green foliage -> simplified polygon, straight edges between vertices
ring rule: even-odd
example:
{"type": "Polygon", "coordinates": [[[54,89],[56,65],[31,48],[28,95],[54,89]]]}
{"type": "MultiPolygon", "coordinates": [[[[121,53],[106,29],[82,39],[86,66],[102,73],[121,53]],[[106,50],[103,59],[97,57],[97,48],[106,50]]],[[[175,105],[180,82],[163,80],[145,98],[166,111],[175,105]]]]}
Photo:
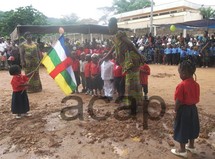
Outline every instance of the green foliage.
{"type": "Polygon", "coordinates": [[[3,19],[4,13],[3,11],[0,11],[0,21],[3,19]]]}
{"type": "Polygon", "coordinates": [[[113,5],[116,10],[116,12],[117,14],[126,12],[140,9],[151,6],[151,1],[149,0],[114,0],[113,3],[113,5]]]}
{"type": "Polygon", "coordinates": [[[72,14],[68,16],[64,16],[61,20],[62,24],[67,25],[72,25],[77,23],[79,18],[75,13],[72,13],[72,14]]]}
{"type": "Polygon", "coordinates": [[[103,24],[103,25],[107,25],[108,23],[108,19],[109,15],[115,11],[115,9],[112,5],[112,7],[106,7],[96,8],[99,10],[104,14],[99,18],[99,22],[103,24]]]}
{"type": "Polygon", "coordinates": [[[63,25],[62,20],[58,18],[47,18],[47,24],[50,25],[63,25]]]}
{"type": "Polygon", "coordinates": [[[14,29],[17,25],[43,25],[47,24],[47,20],[46,22],[47,17],[42,13],[35,9],[31,6],[26,6],[28,7],[22,7],[18,8],[15,10],[11,10],[3,13],[2,17],[0,20],[0,35],[4,36],[6,35],[10,35],[10,34],[14,29]]]}
{"type": "Polygon", "coordinates": [[[206,8],[203,7],[199,9],[200,11],[200,13],[203,17],[203,19],[214,19],[215,17],[215,10],[210,7],[206,8]]]}

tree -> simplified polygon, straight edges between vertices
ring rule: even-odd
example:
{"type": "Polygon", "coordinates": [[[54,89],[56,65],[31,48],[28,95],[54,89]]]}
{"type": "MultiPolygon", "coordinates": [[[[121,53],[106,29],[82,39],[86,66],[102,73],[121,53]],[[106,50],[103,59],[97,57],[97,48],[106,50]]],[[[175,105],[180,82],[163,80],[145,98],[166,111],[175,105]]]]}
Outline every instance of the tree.
{"type": "Polygon", "coordinates": [[[99,10],[103,12],[103,17],[102,15],[99,19],[99,23],[100,21],[103,25],[107,25],[108,23],[108,18],[112,12],[113,14],[115,10],[115,8],[113,6],[111,7],[106,7],[96,8],[99,10]]]}
{"type": "Polygon", "coordinates": [[[62,24],[67,25],[76,24],[78,21],[79,17],[74,13],[72,13],[72,14],[64,16],[61,20],[62,24]]]}
{"type": "Polygon", "coordinates": [[[0,11],[0,21],[3,19],[4,13],[3,11],[0,11]]]}
{"type": "Polygon", "coordinates": [[[17,25],[43,25],[47,24],[47,20],[46,22],[47,17],[42,13],[35,9],[31,6],[25,6],[27,7],[22,7],[15,9],[17,10],[12,10],[5,12],[4,13],[2,19],[0,19],[0,35],[5,36],[7,35],[8,36],[14,29],[17,25]]]}
{"type": "Polygon", "coordinates": [[[151,6],[151,1],[149,0],[114,0],[113,3],[114,8],[116,9],[116,13],[118,14],[130,11],[141,9],[145,7],[147,7],[151,6]]]}
{"type": "Polygon", "coordinates": [[[210,7],[207,8],[203,7],[202,7],[198,10],[200,10],[200,13],[203,17],[203,19],[214,19],[215,17],[215,10],[210,7]]]}

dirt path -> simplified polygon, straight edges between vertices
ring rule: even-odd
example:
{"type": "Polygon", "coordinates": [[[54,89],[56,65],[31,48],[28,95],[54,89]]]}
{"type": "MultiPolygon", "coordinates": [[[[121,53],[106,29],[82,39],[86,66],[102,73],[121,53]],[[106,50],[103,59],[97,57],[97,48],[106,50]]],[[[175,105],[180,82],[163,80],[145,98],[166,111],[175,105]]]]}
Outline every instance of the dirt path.
{"type": "MultiPolygon", "coordinates": [[[[156,158],[175,159],[179,158],[170,153],[170,148],[179,146],[172,138],[172,132],[173,116],[172,112],[174,108],[173,94],[176,86],[180,81],[176,66],[150,65],[152,73],[149,79],[149,96],[157,95],[162,97],[165,101],[167,105],[165,116],[158,121],[148,121],[149,129],[143,131],[142,110],[140,106],[137,119],[130,119],[123,121],[117,120],[114,116],[114,111],[119,106],[113,102],[109,103],[99,100],[94,103],[93,110],[98,117],[102,117],[107,111],[110,117],[103,121],[94,120],[88,111],[88,105],[92,97],[84,94],[74,94],[82,99],[83,103],[83,120],[78,119],[70,121],[66,121],[59,118],[60,110],[65,107],[78,105],[75,100],[69,100],[65,103],[60,102],[65,96],[56,84],[46,72],[44,68],[39,69],[43,86],[43,91],[39,93],[29,94],[32,117],[28,117],[17,120],[10,112],[11,92],[10,82],[11,78],[7,71],[0,71],[0,76],[1,80],[0,85],[1,90],[0,95],[0,120],[2,121],[0,125],[0,158],[3,159],[39,159],[53,159],[57,158],[62,159],[106,159],[110,158],[115,159],[158,159],[156,158]]],[[[201,158],[211,159],[215,159],[215,110],[214,106],[215,100],[215,68],[207,68],[209,69],[198,68],[196,73],[197,75],[197,80],[201,87],[201,100],[198,105],[201,124],[201,133],[196,145],[198,151],[197,154],[188,154],[190,159],[203,159],[201,158]]],[[[78,110],[73,110],[68,113],[74,116],[78,110]]],[[[158,109],[155,104],[155,108],[150,111],[156,113],[158,109]]],[[[123,110],[121,115],[123,116],[125,112],[123,110]]]]}

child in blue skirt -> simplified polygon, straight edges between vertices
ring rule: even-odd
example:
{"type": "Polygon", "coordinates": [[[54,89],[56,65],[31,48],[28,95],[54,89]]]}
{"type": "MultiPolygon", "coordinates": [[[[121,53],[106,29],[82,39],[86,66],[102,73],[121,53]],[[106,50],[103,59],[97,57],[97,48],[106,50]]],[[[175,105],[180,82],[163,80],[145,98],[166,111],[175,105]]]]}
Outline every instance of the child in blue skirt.
{"type": "Polygon", "coordinates": [[[199,85],[193,78],[196,69],[195,65],[192,61],[188,60],[183,60],[179,66],[178,71],[182,80],[182,82],[178,84],[176,88],[175,95],[175,112],[176,114],[174,126],[174,137],[173,135],[174,140],[180,143],[180,148],[178,149],[172,149],[171,152],[176,155],[179,156],[183,157],[187,157],[187,153],[186,149],[192,152],[195,152],[194,141],[199,135],[200,128],[199,123],[198,111],[196,105],[199,101],[200,93],[200,89],[199,85]],[[189,142],[187,146],[185,145],[189,142]]]}
{"type": "Polygon", "coordinates": [[[12,65],[9,70],[10,75],[12,75],[13,76],[11,81],[12,89],[13,89],[11,106],[11,110],[13,114],[16,114],[16,118],[20,118],[23,116],[28,116],[32,115],[27,113],[30,109],[29,108],[29,103],[28,96],[26,90],[29,85],[28,82],[28,77],[33,75],[33,72],[32,72],[27,75],[21,74],[21,69],[19,65],[12,65]]]}

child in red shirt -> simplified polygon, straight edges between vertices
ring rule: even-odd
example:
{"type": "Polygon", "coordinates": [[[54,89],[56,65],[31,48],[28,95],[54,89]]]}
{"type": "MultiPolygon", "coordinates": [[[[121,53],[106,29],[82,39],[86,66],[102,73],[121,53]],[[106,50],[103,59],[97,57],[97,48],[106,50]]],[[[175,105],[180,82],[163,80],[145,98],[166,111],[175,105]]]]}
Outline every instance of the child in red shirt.
{"type": "Polygon", "coordinates": [[[144,99],[147,100],[148,98],[147,93],[148,95],[148,77],[150,74],[150,67],[145,63],[139,68],[140,70],[140,83],[142,86],[144,94],[144,99]]]}
{"type": "Polygon", "coordinates": [[[79,93],[78,88],[78,87],[80,84],[80,63],[75,52],[72,52],[71,55],[71,64],[75,77],[77,86],[75,92],[78,93],[79,93]]]}
{"type": "Polygon", "coordinates": [[[13,77],[11,81],[12,88],[13,90],[12,97],[11,110],[13,114],[17,114],[16,117],[16,118],[20,118],[23,116],[29,116],[31,115],[26,113],[30,110],[29,106],[29,102],[27,93],[26,90],[28,85],[29,87],[28,81],[28,77],[32,75],[34,73],[32,72],[27,75],[23,75],[21,74],[21,70],[20,66],[16,65],[12,65],[9,69],[9,72],[13,77]]]}
{"type": "Polygon", "coordinates": [[[187,153],[186,150],[188,150],[195,153],[194,140],[198,137],[200,129],[199,123],[198,112],[196,105],[199,101],[200,93],[200,89],[199,85],[193,78],[193,74],[195,74],[196,67],[194,63],[193,63],[189,60],[185,60],[180,64],[178,69],[182,82],[178,84],[176,88],[175,95],[175,110],[176,116],[174,126],[174,140],[178,141],[180,144],[180,149],[172,149],[171,152],[176,155],[184,157],[187,157],[187,153]],[[185,147],[185,145],[189,140],[189,144],[185,147]]]}
{"type": "Polygon", "coordinates": [[[86,95],[91,93],[92,95],[92,90],[91,75],[91,69],[90,71],[91,65],[91,55],[89,54],[86,55],[86,60],[87,62],[84,67],[84,73],[86,81],[86,94],[85,92],[86,95]]]}
{"type": "Polygon", "coordinates": [[[125,76],[123,76],[122,69],[122,65],[121,67],[117,61],[114,65],[113,73],[114,75],[114,86],[118,94],[118,96],[116,100],[115,99],[115,103],[119,103],[123,96],[124,96],[125,92],[125,76]]]}
{"type": "Polygon", "coordinates": [[[92,86],[93,94],[94,96],[98,96],[98,90],[100,95],[101,95],[102,88],[103,86],[102,82],[103,82],[101,78],[101,71],[100,66],[98,62],[99,62],[99,58],[98,55],[94,54],[91,56],[92,60],[91,67],[90,71],[91,69],[91,74],[92,86]]]}

